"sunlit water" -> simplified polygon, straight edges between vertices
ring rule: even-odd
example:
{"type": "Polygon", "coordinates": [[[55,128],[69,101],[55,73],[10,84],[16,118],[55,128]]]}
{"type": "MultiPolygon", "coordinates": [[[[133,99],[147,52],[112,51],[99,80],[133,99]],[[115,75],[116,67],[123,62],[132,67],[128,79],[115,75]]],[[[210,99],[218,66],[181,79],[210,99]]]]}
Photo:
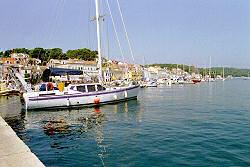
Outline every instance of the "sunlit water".
{"type": "Polygon", "coordinates": [[[141,89],[139,96],[138,101],[134,100],[127,102],[114,105],[106,105],[99,108],[101,109],[87,108],[76,110],[40,111],[24,113],[20,114],[20,101],[18,97],[10,97],[7,101],[6,97],[0,98],[0,109],[2,115],[22,139],[46,166],[115,166],[187,166],[250,166],[250,81],[244,80],[232,80],[224,82],[220,81],[212,83],[205,83],[190,85],[141,89]]]}

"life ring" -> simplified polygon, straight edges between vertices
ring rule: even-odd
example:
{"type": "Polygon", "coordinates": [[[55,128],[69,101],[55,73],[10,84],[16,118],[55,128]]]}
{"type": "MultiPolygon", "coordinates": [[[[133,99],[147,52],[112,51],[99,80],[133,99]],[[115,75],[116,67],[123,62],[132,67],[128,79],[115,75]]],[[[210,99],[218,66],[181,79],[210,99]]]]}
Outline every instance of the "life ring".
{"type": "Polygon", "coordinates": [[[94,99],[94,103],[96,104],[100,104],[100,98],[96,96],[94,99]]]}

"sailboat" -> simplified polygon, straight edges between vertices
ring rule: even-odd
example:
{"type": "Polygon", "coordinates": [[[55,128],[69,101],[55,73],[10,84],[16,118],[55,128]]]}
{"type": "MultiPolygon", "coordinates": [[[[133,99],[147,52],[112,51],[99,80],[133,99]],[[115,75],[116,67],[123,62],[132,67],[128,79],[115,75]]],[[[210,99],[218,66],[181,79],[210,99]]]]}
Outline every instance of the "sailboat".
{"type": "Polygon", "coordinates": [[[115,103],[132,99],[137,99],[138,94],[139,90],[139,84],[134,84],[136,85],[131,84],[127,86],[119,87],[106,87],[103,85],[102,68],[101,44],[100,35],[100,23],[99,4],[98,0],[95,0],[96,8],[96,24],[97,34],[98,56],[99,82],[100,83],[82,84],[78,84],[68,85],[67,89],[62,91],[58,90],[49,90],[34,92],[36,91],[28,91],[23,94],[23,102],[25,109],[30,110],[34,109],[53,108],[67,108],[81,106],[93,106],[105,104],[115,103]]]}
{"type": "Polygon", "coordinates": [[[209,82],[214,82],[215,80],[216,79],[212,78],[211,73],[211,56],[210,56],[209,69],[209,78],[206,80],[209,82]]]}
{"type": "Polygon", "coordinates": [[[224,82],[225,80],[225,73],[224,66],[223,66],[222,79],[224,82]]]}
{"type": "Polygon", "coordinates": [[[244,80],[250,80],[250,77],[249,72],[247,77],[243,77],[244,80]]]}

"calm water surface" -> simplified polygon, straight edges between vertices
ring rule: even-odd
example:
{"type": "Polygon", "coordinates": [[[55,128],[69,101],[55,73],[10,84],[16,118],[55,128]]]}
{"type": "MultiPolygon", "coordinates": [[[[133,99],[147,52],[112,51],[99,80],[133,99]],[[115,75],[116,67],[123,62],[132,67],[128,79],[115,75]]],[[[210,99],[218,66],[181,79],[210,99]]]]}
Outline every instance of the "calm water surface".
{"type": "Polygon", "coordinates": [[[138,101],[131,101],[114,105],[107,105],[103,106],[99,109],[89,108],[84,108],[77,110],[40,111],[36,112],[20,113],[20,101],[18,97],[0,98],[0,107],[1,114],[17,133],[20,137],[40,159],[47,166],[121,166],[224,166],[250,166],[250,81],[244,80],[231,80],[226,82],[203,83],[195,85],[190,85],[141,89],[138,101]]]}

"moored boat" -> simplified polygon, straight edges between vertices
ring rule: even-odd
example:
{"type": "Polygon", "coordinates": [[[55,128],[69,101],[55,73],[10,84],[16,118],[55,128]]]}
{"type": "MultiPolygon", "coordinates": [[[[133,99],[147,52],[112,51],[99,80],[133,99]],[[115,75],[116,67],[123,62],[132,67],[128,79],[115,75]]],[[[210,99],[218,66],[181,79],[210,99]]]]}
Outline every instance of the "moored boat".
{"type": "Polygon", "coordinates": [[[96,17],[95,19],[97,23],[97,37],[98,59],[98,69],[99,71],[98,75],[99,83],[81,84],[68,85],[66,89],[58,89],[51,84],[52,83],[48,83],[45,87],[45,91],[28,91],[23,94],[23,98],[25,109],[32,109],[53,108],[65,108],[81,106],[92,106],[105,104],[114,103],[131,99],[136,99],[138,94],[139,88],[138,84],[133,85],[132,83],[127,86],[115,87],[105,87],[104,85],[102,69],[101,43],[100,36],[100,25],[101,17],[99,13],[99,4],[98,0],[95,0],[96,6],[96,17]]]}
{"type": "Polygon", "coordinates": [[[146,87],[157,87],[157,83],[154,81],[149,81],[146,83],[146,87]]]}
{"type": "Polygon", "coordinates": [[[24,102],[25,109],[31,109],[54,108],[67,108],[81,106],[93,106],[105,104],[116,103],[122,101],[133,99],[136,99],[138,94],[139,89],[139,85],[132,85],[125,87],[113,87],[107,88],[98,83],[94,83],[92,84],[85,84],[69,85],[65,91],[61,91],[57,89],[48,91],[28,92],[23,94],[24,102]]]}
{"type": "Polygon", "coordinates": [[[192,79],[192,81],[194,84],[202,82],[201,81],[201,79],[192,79]]]}

